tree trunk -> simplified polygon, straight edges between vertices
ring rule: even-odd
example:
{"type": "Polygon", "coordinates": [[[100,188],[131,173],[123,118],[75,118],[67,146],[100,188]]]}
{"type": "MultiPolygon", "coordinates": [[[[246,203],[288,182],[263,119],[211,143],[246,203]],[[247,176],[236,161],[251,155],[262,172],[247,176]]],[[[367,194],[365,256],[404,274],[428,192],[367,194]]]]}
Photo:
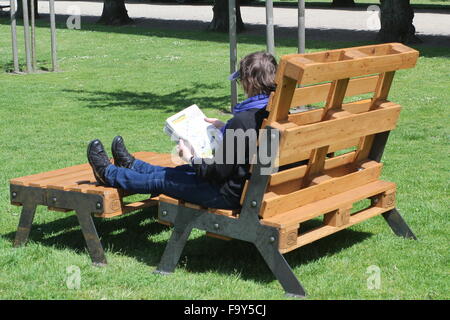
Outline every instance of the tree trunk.
{"type": "MultiPolygon", "coordinates": [[[[228,0],[215,0],[213,8],[213,19],[208,27],[209,30],[223,32],[229,32],[229,17],[228,4],[228,0]]],[[[242,20],[240,9],[240,0],[236,0],[236,23],[237,21],[236,28],[237,32],[241,32],[245,29],[244,24],[242,20]]]]}
{"type": "Polygon", "coordinates": [[[381,42],[391,42],[414,43],[422,42],[415,34],[415,28],[413,24],[414,13],[409,0],[380,0],[381,4],[381,17],[380,15],[381,28],[378,34],[378,40],[381,42]]]}
{"type": "Polygon", "coordinates": [[[133,21],[128,15],[125,5],[125,0],[104,0],[103,11],[98,23],[109,25],[122,25],[132,23],[133,21]]]}
{"type": "Polygon", "coordinates": [[[351,7],[355,6],[355,4],[354,0],[333,0],[332,5],[334,7],[351,7]]]}
{"type": "MultiPolygon", "coordinates": [[[[18,0],[17,2],[16,13],[16,17],[19,19],[23,19],[23,9],[22,0],[18,0]]],[[[38,0],[34,0],[35,16],[36,20],[37,19],[39,18],[38,11],[38,0]]],[[[28,0],[28,5],[29,19],[31,19],[31,0],[28,0]]]]}

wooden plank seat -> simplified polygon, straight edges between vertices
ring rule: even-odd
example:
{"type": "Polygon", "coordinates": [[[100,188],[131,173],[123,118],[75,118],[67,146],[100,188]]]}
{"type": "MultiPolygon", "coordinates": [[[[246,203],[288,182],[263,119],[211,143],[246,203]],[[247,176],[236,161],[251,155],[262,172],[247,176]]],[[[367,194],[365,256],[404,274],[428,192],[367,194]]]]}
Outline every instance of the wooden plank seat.
{"type": "Polygon", "coordinates": [[[260,151],[255,155],[256,161],[251,168],[251,177],[246,183],[241,200],[242,207],[239,211],[213,210],[163,196],[159,200],[158,219],[162,222],[173,226],[173,231],[156,272],[163,273],[173,273],[192,228],[197,228],[226,239],[233,238],[253,243],[288,295],[305,296],[305,291],[284,258],[283,254],[378,215],[382,215],[395,233],[401,236],[415,239],[414,235],[396,209],[396,184],[380,179],[382,167],[381,159],[390,131],[396,127],[401,106],[387,100],[395,71],[414,67],[418,57],[417,51],[398,43],[392,43],[303,54],[295,54],[282,56],[276,75],[277,90],[270,97],[268,106],[269,116],[264,122],[259,137],[259,151],[265,146],[273,155],[272,161],[266,161],[260,151]],[[300,106],[322,103],[305,112],[289,113],[290,109],[300,106]],[[316,227],[308,227],[308,221],[317,220],[316,227]]]}
{"type": "MultiPolygon", "coordinates": [[[[88,246],[89,253],[94,264],[106,264],[106,259],[92,219],[92,214],[101,218],[110,218],[158,204],[158,196],[140,201],[127,202],[125,198],[133,194],[120,189],[98,185],[89,164],[88,163],[36,174],[10,180],[11,203],[22,207],[22,212],[15,240],[15,246],[20,246],[27,241],[37,205],[47,206],[49,210],[68,212],[75,210],[84,236],[88,246]]],[[[170,154],[160,154],[152,152],[138,152],[133,155],[139,159],[157,165],[174,167],[170,154]]]]}

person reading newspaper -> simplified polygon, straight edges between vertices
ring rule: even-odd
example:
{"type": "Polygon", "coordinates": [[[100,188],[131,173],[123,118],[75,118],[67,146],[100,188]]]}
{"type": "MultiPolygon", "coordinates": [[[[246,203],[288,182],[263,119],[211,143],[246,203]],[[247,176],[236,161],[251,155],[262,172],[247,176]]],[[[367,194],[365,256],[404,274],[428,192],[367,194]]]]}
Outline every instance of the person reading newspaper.
{"type": "Polygon", "coordinates": [[[203,112],[199,109],[197,105],[193,105],[168,118],[164,127],[164,132],[170,136],[172,140],[178,142],[182,139],[184,143],[191,147],[192,153],[198,157],[205,158],[212,158],[215,149],[220,143],[222,139],[222,132],[212,124],[205,120],[206,117],[203,112]]]}
{"type": "Polygon", "coordinates": [[[177,147],[178,154],[187,164],[171,167],[163,167],[150,164],[135,158],[130,154],[125,146],[123,138],[118,136],[113,139],[112,148],[114,163],[112,165],[101,141],[96,139],[89,143],[87,151],[88,159],[98,183],[102,185],[116,187],[136,193],[156,195],[163,194],[205,207],[225,209],[238,209],[240,205],[240,199],[245,182],[250,177],[251,147],[256,145],[256,139],[252,132],[257,134],[263,120],[268,114],[266,108],[270,93],[275,90],[275,77],[277,65],[276,59],[270,54],[265,52],[256,52],[246,56],[240,61],[239,70],[231,75],[229,79],[239,81],[246,95],[247,99],[232,108],[233,117],[225,123],[215,118],[207,118],[203,120],[219,129],[223,137],[212,158],[202,158],[195,155],[181,138],[177,147]],[[237,141],[240,137],[244,139],[244,143],[237,141]]]}

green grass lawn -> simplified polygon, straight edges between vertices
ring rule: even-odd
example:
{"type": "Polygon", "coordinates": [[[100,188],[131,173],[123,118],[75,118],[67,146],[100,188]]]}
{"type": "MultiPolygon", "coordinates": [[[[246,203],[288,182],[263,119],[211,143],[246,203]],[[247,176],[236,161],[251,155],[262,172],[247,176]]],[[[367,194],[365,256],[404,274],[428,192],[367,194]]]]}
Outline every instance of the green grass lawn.
{"type": "MultiPolygon", "coordinates": [[[[176,272],[168,277],[152,275],[172,230],[155,222],[155,208],[107,220],[96,219],[97,228],[106,252],[109,265],[103,268],[92,267],[75,214],[53,212],[38,207],[29,243],[24,247],[14,250],[12,243],[19,218],[20,208],[10,205],[8,180],[12,178],[86,162],[86,145],[92,138],[101,138],[107,147],[115,134],[123,135],[131,151],[169,152],[173,146],[162,130],[164,120],[176,111],[196,103],[210,116],[229,119],[228,35],[205,32],[161,31],[131,27],[111,28],[84,24],[81,30],[58,29],[58,50],[61,72],[27,75],[14,75],[3,72],[11,68],[9,28],[6,18],[0,21],[0,62],[0,243],[0,299],[285,299],[283,291],[252,245],[238,241],[227,242],[206,237],[203,232],[194,231],[184,251],[176,272]],[[72,265],[81,270],[80,289],[69,289],[66,283],[72,265]]],[[[385,154],[383,178],[398,183],[398,207],[420,241],[406,240],[395,236],[380,216],[284,255],[309,294],[308,299],[449,299],[449,133],[448,128],[450,92],[448,48],[422,48],[417,68],[398,72],[389,98],[404,106],[398,127],[391,135],[385,154]],[[368,268],[374,265],[381,269],[381,285],[379,289],[367,289],[368,268]]],[[[50,67],[49,31],[41,27],[37,29],[40,67],[50,67]]],[[[239,36],[239,56],[265,48],[263,37],[239,36]]],[[[361,45],[365,43],[329,43],[307,41],[307,49],[316,50],[361,45]]],[[[278,55],[296,52],[295,40],[282,40],[277,43],[278,55]]]]}

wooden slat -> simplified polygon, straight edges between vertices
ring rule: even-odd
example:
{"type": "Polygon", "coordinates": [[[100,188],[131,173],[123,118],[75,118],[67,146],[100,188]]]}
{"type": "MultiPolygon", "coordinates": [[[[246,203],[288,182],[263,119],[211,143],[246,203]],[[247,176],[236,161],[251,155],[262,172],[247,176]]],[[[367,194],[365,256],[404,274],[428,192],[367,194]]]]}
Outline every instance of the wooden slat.
{"type": "Polygon", "coordinates": [[[89,184],[81,185],[71,187],[67,187],[67,190],[100,195],[103,197],[103,213],[105,217],[110,217],[118,215],[125,213],[123,210],[123,204],[122,199],[124,195],[122,190],[110,187],[101,186],[93,183],[89,184]]]}
{"type": "Polygon", "coordinates": [[[97,187],[101,187],[95,179],[85,179],[87,180],[73,181],[69,181],[66,183],[61,183],[58,185],[53,185],[49,187],[49,189],[53,189],[78,192],[85,193],[90,189],[97,187]]]}
{"type": "MultiPolygon", "coordinates": [[[[337,110],[342,110],[342,103],[346,93],[349,81],[349,78],[332,81],[330,88],[325,107],[322,111],[321,121],[326,119],[330,119],[330,112],[337,110]]],[[[325,145],[325,146],[312,150],[308,163],[305,175],[302,181],[302,185],[305,186],[309,185],[312,179],[312,177],[323,171],[325,162],[325,159],[329,149],[329,145],[325,145]]]]}
{"type": "Polygon", "coordinates": [[[156,200],[152,198],[151,199],[147,199],[142,201],[135,202],[123,205],[120,209],[116,210],[113,210],[109,212],[105,212],[101,214],[96,214],[97,217],[106,218],[110,218],[118,216],[124,214],[150,207],[155,206],[158,204],[157,200],[156,200]]]}
{"type": "Polygon", "coordinates": [[[277,68],[277,72],[275,76],[275,82],[278,86],[281,83],[284,76],[284,73],[287,62],[288,61],[291,59],[300,56],[297,54],[290,54],[286,55],[283,55],[280,60],[277,68]]]}
{"type": "Polygon", "coordinates": [[[298,229],[300,228],[300,224],[296,224],[290,226],[286,228],[280,229],[279,234],[279,241],[278,245],[279,249],[284,250],[288,249],[289,248],[294,245],[296,245],[298,237],[298,229]]]}
{"type": "Polygon", "coordinates": [[[328,152],[329,146],[325,146],[313,150],[311,153],[306,170],[306,172],[302,182],[302,186],[306,186],[309,185],[313,177],[319,173],[323,171],[325,163],[325,159],[328,152]]]}
{"type": "Polygon", "coordinates": [[[396,189],[394,188],[389,190],[385,191],[382,195],[381,194],[377,200],[376,206],[379,207],[386,208],[395,206],[396,200],[396,189]]]}
{"type": "Polygon", "coordinates": [[[282,120],[287,119],[292,99],[296,86],[296,81],[285,77],[282,81],[277,87],[273,100],[272,104],[270,107],[270,113],[268,117],[269,121],[278,121],[282,120]]]}
{"type": "MultiPolygon", "coordinates": [[[[277,124],[282,126],[280,127],[286,129],[290,127],[295,127],[294,124],[298,125],[302,125],[315,123],[321,121],[322,114],[323,112],[322,108],[307,111],[293,114],[289,114],[288,121],[282,122],[265,123],[266,125],[270,125],[275,127],[277,124]]],[[[373,99],[365,99],[348,103],[342,104],[342,109],[351,113],[355,114],[369,111],[373,104],[373,99]]]]}
{"type": "Polygon", "coordinates": [[[290,55],[289,60],[295,59],[300,57],[305,58],[316,63],[327,63],[339,61],[345,56],[346,52],[353,52],[358,51],[365,54],[370,55],[376,56],[385,55],[389,53],[399,53],[400,49],[393,51],[393,47],[397,45],[404,48],[404,52],[408,52],[412,50],[411,48],[407,47],[400,43],[384,43],[382,44],[374,45],[370,45],[340,49],[336,49],[317,52],[308,53],[304,54],[290,55]]]}
{"type": "Polygon", "coordinates": [[[386,208],[372,207],[350,217],[349,223],[343,225],[339,227],[337,227],[326,225],[317,228],[299,236],[296,244],[286,249],[280,249],[280,252],[283,254],[315,241],[342,230],[350,227],[356,224],[364,221],[373,217],[380,215],[385,212],[390,210],[393,208],[386,208]]]}
{"type": "Polygon", "coordinates": [[[348,50],[344,51],[344,58],[348,59],[352,59],[363,58],[368,56],[368,54],[360,51],[358,50],[348,50]]]}
{"type": "Polygon", "coordinates": [[[325,214],[323,219],[323,223],[326,225],[335,227],[339,227],[349,223],[351,208],[352,210],[352,204],[348,204],[348,205],[333,211],[325,214]]]}
{"type": "Polygon", "coordinates": [[[296,167],[292,168],[272,174],[269,181],[269,186],[272,187],[278,185],[295,180],[299,180],[303,178],[303,177],[306,172],[306,165],[296,167]]]}
{"type": "Polygon", "coordinates": [[[153,165],[160,166],[172,167],[176,166],[173,162],[171,156],[172,158],[171,154],[161,154],[150,152],[143,152],[134,154],[136,158],[151,164],[153,165]]]}
{"type": "MultiPolygon", "coordinates": [[[[270,217],[299,207],[338,194],[377,180],[379,177],[381,172],[382,164],[374,161],[368,161],[361,165],[362,170],[346,174],[343,176],[332,178],[320,184],[311,186],[288,194],[267,198],[265,194],[262,207],[259,215],[264,218],[270,217]]],[[[334,175],[328,174],[330,176],[334,175]]]]}
{"type": "Polygon", "coordinates": [[[324,83],[326,84],[321,84],[310,86],[298,88],[295,90],[291,104],[291,108],[311,104],[318,103],[326,100],[329,91],[332,83],[324,83]]]}
{"type": "Polygon", "coordinates": [[[232,239],[232,238],[224,236],[219,234],[208,232],[206,232],[206,236],[222,240],[227,241],[233,240],[232,239]]]}
{"type": "Polygon", "coordinates": [[[91,182],[90,184],[85,186],[86,187],[81,187],[83,191],[80,190],[80,192],[85,192],[85,193],[102,195],[106,193],[111,194],[111,193],[116,194],[117,194],[118,197],[122,197],[126,196],[123,190],[121,189],[110,187],[103,186],[99,185],[95,182],[91,182]]]}
{"type": "Polygon", "coordinates": [[[154,156],[159,154],[155,152],[142,151],[140,152],[131,153],[134,157],[139,159],[144,160],[144,158],[145,158],[149,157],[154,156]]]}
{"type": "Polygon", "coordinates": [[[13,179],[10,180],[10,184],[22,185],[26,186],[30,183],[34,181],[37,181],[41,179],[45,179],[51,177],[59,176],[72,173],[90,169],[90,165],[88,164],[80,164],[82,165],[78,165],[60,169],[40,173],[13,179]]]}
{"type": "Polygon", "coordinates": [[[277,69],[277,73],[276,78],[277,87],[268,107],[270,111],[268,118],[270,122],[283,120],[287,119],[292,100],[296,87],[297,79],[293,79],[285,76],[285,68],[291,56],[282,57],[279,65],[277,69]]]}
{"type": "Polygon", "coordinates": [[[306,66],[315,63],[329,63],[339,61],[342,57],[343,49],[336,49],[334,50],[330,50],[303,54],[299,54],[288,60],[297,63],[295,64],[300,64],[306,66]]]}
{"type": "Polygon", "coordinates": [[[197,209],[195,210],[208,209],[206,208],[205,208],[199,205],[187,202],[186,201],[183,205],[188,208],[197,209]]]}
{"type": "Polygon", "coordinates": [[[207,208],[208,212],[221,215],[227,216],[232,217],[230,216],[235,216],[238,212],[239,211],[235,210],[219,209],[213,208],[207,208]]]}
{"type": "Polygon", "coordinates": [[[342,109],[351,113],[355,114],[370,111],[373,106],[372,99],[365,99],[363,100],[356,101],[354,102],[346,103],[342,105],[342,109]]]}
{"type": "MultiPolygon", "coordinates": [[[[249,182],[249,180],[246,180],[243,188],[243,191],[240,198],[240,204],[242,205],[244,201],[247,191],[249,182]]],[[[252,170],[253,166],[252,164],[250,167],[250,170],[252,170]]]]}
{"type": "MultiPolygon", "coordinates": [[[[293,127],[296,127],[292,124],[299,125],[303,125],[315,123],[320,121],[321,119],[322,114],[323,112],[321,107],[320,109],[316,109],[298,113],[293,114],[289,114],[287,123],[278,123],[280,124],[282,129],[288,129],[287,124],[288,124],[293,127]]],[[[271,127],[272,126],[276,125],[276,123],[270,123],[271,127]]]]}
{"type": "MultiPolygon", "coordinates": [[[[282,154],[280,154],[280,158],[276,160],[280,167],[281,166],[309,159],[310,151],[291,152],[291,150],[284,149],[282,154]]],[[[328,152],[331,153],[342,150],[357,146],[360,140],[359,138],[355,138],[345,141],[336,143],[329,146],[328,152]]]]}
{"type": "Polygon", "coordinates": [[[362,137],[356,151],[355,161],[358,162],[368,158],[371,149],[373,144],[374,139],[374,135],[368,135],[370,136],[362,137]]]}
{"type": "Polygon", "coordinates": [[[157,206],[158,204],[157,200],[153,199],[154,198],[150,198],[144,200],[126,204],[123,207],[123,211],[124,213],[128,213],[137,210],[139,210],[150,207],[157,206]]]}
{"type": "Polygon", "coordinates": [[[46,208],[50,211],[62,212],[65,213],[73,211],[74,210],[69,209],[59,208],[49,206],[46,208]]]}
{"type": "Polygon", "coordinates": [[[387,190],[395,189],[395,183],[378,180],[358,187],[315,202],[310,203],[292,210],[287,211],[282,214],[260,220],[263,224],[282,229],[313,219],[328,212],[336,210],[340,208],[345,204],[354,203],[362,200],[382,193],[387,190]]]}
{"type": "MultiPolygon", "coordinates": [[[[12,179],[10,181],[11,184],[22,185],[27,185],[27,186],[32,184],[37,187],[45,187],[45,185],[49,183],[49,180],[56,179],[64,179],[64,176],[71,177],[75,176],[79,173],[93,172],[89,164],[85,162],[85,164],[76,165],[68,167],[50,171],[40,173],[21,177],[12,179]]],[[[156,162],[151,164],[160,165],[162,163],[173,166],[170,160],[170,154],[159,154],[152,152],[138,152],[133,155],[137,158],[145,161],[149,159],[154,159],[156,162]]]]}
{"type": "Polygon", "coordinates": [[[234,216],[240,211],[236,210],[231,210],[212,208],[206,208],[196,204],[185,202],[181,203],[180,199],[173,198],[166,195],[160,195],[159,197],[159,201],[160,201],[173,204],[186,206],[186,207],[195,209],[200,210],[206,210],[210,213],[227,216],[232,217],[230,216],[234,216]]]}
{"type": "Polygon", "coordinates": [[[340,142],[334,144],[330,146],[329,151],[330,153],[334,153],[338,151],[344,150],[358,145],[359,139],[360,138],[355,138],[353,139],[347,140],[340,142]]]}
{"type": "Polygon", "coordinates": [[[356,77],[367,75],[387,72],[414,67],[419,55],[418,51],[408,48],[401,52],[397,50],[392,50],[392,44],[384,44],[377,46],[370,46],[355,48],[336,50],[332,50],[322,54],[326,54],[343,57],[344,60],[335,59],[329,62],[323,62],[315,58],[313,54],[305,54],[300,56],[314,61],[317,63],[304,64],[293,58],[286,62],[286,75],[292,78],[297,77],[299,84],[304,85],[329,81],[340,79],[356,77]],[[355,51],[356,50],[367,53],[367,57],[352,59],[345,59],[345,51],[355,51]]]}
{"type": "MultiPolygon", "coordinates": [[[[299,88],[296,89],[291,103],[291,108],[304,105],[318,103],[326,100],[329,91],[332,83],[326,83],[322,84],[299,88]]],[[[346,97],[368,93],[375,91],[379,76],[378,75],[374,76],[371,76],[351,79],[349,82],[346,94],[345,95],[346,97]]]]}
{"type": "Polygon", "coordinates": [[[391,130],[395,128],[401,107],[398,105],[385,103],[379,109],[359,114],[354,114],[347,117],[297,127],[284,130],[280,143],[280,165],[287,163],[293,159],[297,158],[297,154],[325,146],[342,142],[349,141],[353,139],[377,133],[391,130]]]}
{"type": "Polygon", "coordinates": [[[342,104],[345,97],[349,81],[349,77],[344,79],[334,80],[331,84],[330,90],[327,98],[325,107],[324,107],[321,119],[322,120],[328,119],[327,115],[330,111],[335,110],[342,110],[342,104]]]}
{"type": "Polygon", "coordinates": [[[328,63],[330,64],[312,64],[303,71],[303,77],[298,83],[302,85],[317,83],[338,79],[356,77],[369,74],[373,74],[414,67],[419,53],[413,52],[411,53],[404,53],[393,56],[387,55],[388,56],[369,57],[353,60],[347,60],[328,63]]]}
{"type": "Polygon", "coordinates": [[[381,74],[375,89],[373,98],[374,104],[379,100],[387,100],[388,96],[392,83],[395,73],[395,71],[390,71],[392,72],[388,72],[381,74]]]}
{"type": "MultiPolygon", "coordinates": [[[[86,164],[78,165],[19,178],[11,180],[11,183],[15,183],[19,185],[25,185],[43,188],[98,194],[103,197],[103,213],[96,216],[107,218],[123,214],[132,211],[138,210],[156,204],[155,198],[150,199],[125,205],[122,202],[122,197],[132,194],[116,188],[107,187],[98,185],[94,176],[90,164],[86,164]]],[[[170,154],[160,154],[152,152],[138,152],[133,154],[136,158],[155,165],[172,167],[176,165],[172,161],[170,154]]],[[[58,208],[49,207],[50,210],[68,212],[63,208],[58,208]]]]}
{"type": "Polygon", "coordinates": [[[60,177],[52,178],[47,180],[30,183],[30,186],[55,189],[64,190],[70,189],[70,187],[89,182],[95,182],[96,180],[93,174],[92,169],[88,170],[71,175],[65,175],[60,177]]]}
{"type": "MultiPolygon", "coordinates": [[[[352,51],[356,50],[371,56],[381,56],[389,54],[397,53],[399,52],[396,52],[392,51],[392,47],[393,43],[383,43],[385,44],[374,45],[370,45],[358,47],[348,48],[344,50],[348,51],[352,51]]],[[[406,52],[413,50],[412,49],[408,47],[404,47],[409,49],[404,52],[406,52]]],[[[403,44],[400,45],[404,46],[403,44]]]]}
{"type": "MultiPolygon", "coordinates": [[[[269,186],[273,186],[278,185],[303,178],[306,172],[307,165],[304,165],[292,168],[272,174],[269,181],[269,186]]],[[[355,151],[351,152],[327,159],[325,161],[324,170],[329,170],[341,166],[346,165],[354,161],[355,151]]]]}

